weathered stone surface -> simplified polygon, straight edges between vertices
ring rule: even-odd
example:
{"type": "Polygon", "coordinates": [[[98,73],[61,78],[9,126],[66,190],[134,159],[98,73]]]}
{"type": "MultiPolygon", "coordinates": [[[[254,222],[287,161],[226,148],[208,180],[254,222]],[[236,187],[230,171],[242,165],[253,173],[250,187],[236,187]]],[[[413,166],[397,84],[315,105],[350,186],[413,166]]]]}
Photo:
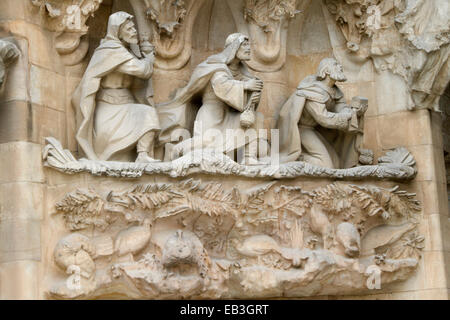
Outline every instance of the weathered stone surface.
{"type": "Polygon", "coordinates": [[[133,299],[216,298],[233,299],[278,298],[291,299],[449,299],[450,290],[450,231],[448,185],[450,174],[450,120],[449,5],[447,0],[183,0],[1,0],[0,11],[0,299],[65,299],[122,298],[133,299]],[[249,128],[286,130],[281,119],[297,108],[302,110],[288,131],[301,134],[299,156],[286,164],[275,161],[285,145],[279,141],[280,131],[260,131],[254,139],[249,128]],[[226,150],[211,132],[205,135],[206,143],[187,145],[200,129],[194,118],[222,134],[231,128],[241,146],[226,150]],[[340,160],[354,156],[352,165],[315,165],[307,155],[324,159],[351,143],[344,139],[350,130],[360,129],[358,142],[339,154],[340,160]],[[330,69],[318,67],[325,58],[337,59],[348,81],[335,83],[330,69]],[[326,146],[326,153],[308,151],[305,125],[326,146]],[[348,119],[335,104],[356,109],[356,101],[368,109],[348,119]],[[115,142],[127,157],[97,157],[115,142]],[[129,25],[128,18],[108,24],[110,17],[133,15],[137,33],[129,25]],[[142,129],[153,136],[137,135],[129,145],[121,145],[133,132],[142,129]],[[149,118],[133,112],[137,110],[155,110],[149,118]],[[175,125],[186,130],[167,139],[175,125]],[[322,118],[313,111],[311,100],[322,112],[322,118]],[[92,154],[83,145],[83,138],[92,145],[92,154]],[[87,131],[80,128],[81,119],[87,119],[87,131]],[[304,85],[307,77],[314,80],[315,86],[304,85]],[[332,126],[337,117],[346,125],[332,126]],[[297,96],[310,102],[291,102],[297,96]]]}

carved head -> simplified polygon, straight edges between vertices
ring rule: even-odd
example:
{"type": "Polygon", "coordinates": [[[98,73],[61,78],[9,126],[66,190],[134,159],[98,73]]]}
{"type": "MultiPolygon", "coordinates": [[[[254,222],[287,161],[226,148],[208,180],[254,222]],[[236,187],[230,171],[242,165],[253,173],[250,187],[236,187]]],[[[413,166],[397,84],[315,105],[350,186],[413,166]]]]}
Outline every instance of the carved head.
{"type": "Polygon", "coordinates": [[[138,38],[137,31],[135,27],[134,23],[132,20],[128,20],[127,22],[122,25],[121,25],[119,33],[119,39],[124,42],[130,44],[137,44],[138,42],[138,38]]]}
{"type": "Polygon", "coordinates": [[[235,54],[235,58],[237,58],[242,61],[247,61],[251,59],[251,48],[250,43],[248,37],[242,34],[238,33],[235,33],[228,36],[225,43],[225,49],[229,48],[236,52],[235,54]]]}
{"type": "Polygon", "coordinates": [[[251,48],[250,43],[247,38],[244,42],[242,42],[240,47],[238,51],[237,50],[236,58],[237,58],[242,61],[249,61],[251,58],[251,48]]]}
{"type": "Polygon", "coordinates": [[[344,73],[342,65],[335,59],[333,58],[327,58],[325,59],[324,59],[320,62],[318,70],[317,75],[318,80],[323,80],[327,78],[327,76],[336,81],[343,82],[347,80],[347,78],[344,73]]]}
{"type": "Polygon", "coordinates": [[[113,40],[119,40],[128,44],[138,44],[138,38],[137,31],[134,24],[133,20],[133,16],[125,12],[120,11],[115,13],[111,15],[108,22],[108,26],[107,35],[106,39],[113,40]]]}

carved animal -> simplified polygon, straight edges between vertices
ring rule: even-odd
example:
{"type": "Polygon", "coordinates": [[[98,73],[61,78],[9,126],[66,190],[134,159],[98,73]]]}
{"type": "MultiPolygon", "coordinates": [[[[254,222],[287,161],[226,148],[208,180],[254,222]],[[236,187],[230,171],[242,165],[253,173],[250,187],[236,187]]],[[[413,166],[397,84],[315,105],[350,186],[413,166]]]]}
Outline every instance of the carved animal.
{"type": "Polygon", "coordinates": [[[336,239],[337,243],[343,247],[346,255],[350,257],[355,258],[359,256],[361,247],[360,235],[356,227],[350,223],[346,222],[338,225],[336,229],[336,239]]]}
{"type": "Polygon", "coordinates": [[[242,244],[236,242],[235,245],[236,250],[242,255],[250,257],[258,257],[265,254],[273,252],[278,253],[284,258],[288,260],[292,261],[294,266],[300,266],[302,262],[308,259],[307,257],[302,254],[302,250],[295,248],[285,248],[280,246],[272,237],[265,235],[256,235],[248,238],[244,240],[242,244]]]}
{"type": "Polygon", "coordinates": [[[374,249],[392,244],[397,241],[406,233],[414,229],[416,225],[412,223],[408,223],[397,226],[384,225],[376,227],[368,231],[362,240],[362,255],[370,255],[375,253],[374,249]]]}
{"type": "Polygon", "coordinates": [[[195,265],[199,267],[201,277],[205,277],[209,270],[210,261],[206,251],[201,242],[195,234],[181,230],[177,230],[166,242],[163,249],[163,253],[161,262],[165,268],[175,267],[182,264],[195,265]]]}
{"type": "Polygon", "coordinates": [[[72,270],[80,268],[80,275],[87,279],[93,277],[96,269],[93,259],[95,255],[95,249],[89,238],[78,233],[73,233],[61,239],[57,244],[54,250],[54,258],[55,262],[61,269],[70,274],[72,270]]]}
{"type": "Polygon", "coordinates": [[[280,253],[280,247],[274,239],[269,236],[265,235],[255,235],[257,236],[252,236],[246,239],[241,243],[236,242],[235,247],[238,252],[242,255],[250,257],[257,257],[271,252],[275,252],[280,253]]]}
{"type": "Polygon", "coordinates": [[[150,219],[144,219],[142,226],[137,226],[131,227],[120,232],[119,233],[116,238],[114,247],[115,249],[115,253],[120,257],[131,254],[133,256],[145,248],[148,244],[151,238],[151,229],[152,225],[150,219]]]}
{"type": "Polygon", "coordinates": [[[329,249],[332,245],[333,233],[333,229],[331,224],[327,216],[319,207],[314,205],[311,209],[310,213],[311,223],[310,221],[311,230],[316,233],[320,234],[322,237],[324,249],[329,249]]]}

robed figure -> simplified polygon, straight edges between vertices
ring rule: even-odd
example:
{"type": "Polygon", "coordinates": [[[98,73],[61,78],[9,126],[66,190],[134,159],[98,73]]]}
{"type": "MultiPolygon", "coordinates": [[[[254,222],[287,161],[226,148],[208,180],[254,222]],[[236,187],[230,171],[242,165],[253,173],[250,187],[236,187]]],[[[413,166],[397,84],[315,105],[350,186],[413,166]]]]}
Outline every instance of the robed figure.
{"type": "Polygon", "coordinates": [[[334,84],[338,81],[346,81],[346,77],[340,64],[334,59],[325,59],[320,63],[318,73],[304,79],[298,86],[296,91],[288,100],[281,109],[277,127],[280,131],[280,162],[285,163],[300,160],[323,167],[332,168],[350,168],[358,165],[359,159],[359,154],[363,136],[363,116],[368,107],[366,98],[354,97],[351,105],[347,105],[342,91],[334,84]]]}
{"type": "Polygon", "coordinates": [[[161,144],[166,144],[166,159],[171,160],[197,149],[212,149],[232,156],[233,152],[241,148],[245,148],[245,159],[247,164],[257,164],[257,151],[265,152],[262,147],[258,148],[258,129],[263,127],[263,116],[255,111],[260,98],[263,83],[250,73],[247,67],[243,62],[250,59],[250,46],[247,36],[237,33],[229,36],[226,41],[225,48],[221,53],[211,56],[196,67],[187,85],[178,91],[172,101],[158,106],[158,110],[162,126],[162,130],[159,139],[161,144]],[[252,133],[243,138],[249,131],[248,129],[253,129],[252,133]]]}
{"type": "Polygon", "coordinates": [[[132,16],[124,12],[117,12],[110,16],[108,24],[107,34],[93,55],[85,73],[73,97],[73,104],[76,109],[78,130],[75,137],[86,157],[92,160],[124,161],[153,162],[153,146],[156,134],[160,131],[159,119],[153,103],[153,95],[151,81],[153,70],[154,53],[150,52],[143,52],[144,58],[140,59],[130,48],[138,43],[137,32],[132,21],[132,16]]]}

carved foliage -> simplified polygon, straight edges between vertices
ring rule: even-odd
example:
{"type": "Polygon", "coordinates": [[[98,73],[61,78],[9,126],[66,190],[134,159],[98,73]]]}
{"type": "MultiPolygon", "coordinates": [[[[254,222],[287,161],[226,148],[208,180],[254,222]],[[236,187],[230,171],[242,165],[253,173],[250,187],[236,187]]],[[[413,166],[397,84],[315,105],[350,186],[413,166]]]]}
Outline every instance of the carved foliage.
{"type": "Polygon", "coordinates": [[[263,28],[265,32],[273,32],[277,29],[277,25],[283,20],[296,17],[294,16],[300,12],[296,9],[297,5],[297,0],[245,0],[244,11],[244,17],[247,22],[256,23],[259,27],[263,28]]]}
{"type": "MultiPolygon", "coordinates": [[[[242,297],[260,296],[259,284],[253,283],[252,269],[257,266],[281,279],[266,285],[271,290],[287,285],[286,290],[293,286],[307,286],[320,279],[323,273],[339,282],[342,270],[362,280],[356,287],[364,288],[365,269],[370,261],[386,273],[384,280],[404,279],[417,265],[424,238],[417,233],[420,205],[414,195],[394,188],[386,189],[373,186],[359,186],[347,184],[333,184],[307,192],[296,186],[275,186],[273,181],[245,191],[234,188],[227,190],[218,182],[205,183],[190,179],[179,183],[139,185],[129,190],[118,193],[112,191],[104,198],[92,191],[79,190],[66,196],[55,208],[62,213],[69,230],[80,230],[95,226],[105,235],[96,250],[86,245],[75,247],[85,250],[95,262],[99,258],[92,252],[104,252],[110,256],[108,264],[97,262],[110,280],[96,281],[92,278],[84,291],[61,291],[60,297],[91,296],[93,283],[98,288],[122,282],[134,284],[142,297],[221,297],[229,296],[242,297]],[[124,254],[115,255],[118,249],[104,251],[105,243],[112,243],[110,232],[121,229],[116,238],[128,236],[120,241],[121,252],[131,252],[131,259],[124,261],[124,254]],[[156,225],[178,226],[169,233],[157,231],[156,225]],[[128,227],[136,223],[144,227],[128,227]],[[355,263],[359,264],[359,269],[351,266],[355,263]]],[[[325,287],[305,295],[327,292],[325,287]]],[[[350,293],[355,284],[348,287],[350,293]]]]}

